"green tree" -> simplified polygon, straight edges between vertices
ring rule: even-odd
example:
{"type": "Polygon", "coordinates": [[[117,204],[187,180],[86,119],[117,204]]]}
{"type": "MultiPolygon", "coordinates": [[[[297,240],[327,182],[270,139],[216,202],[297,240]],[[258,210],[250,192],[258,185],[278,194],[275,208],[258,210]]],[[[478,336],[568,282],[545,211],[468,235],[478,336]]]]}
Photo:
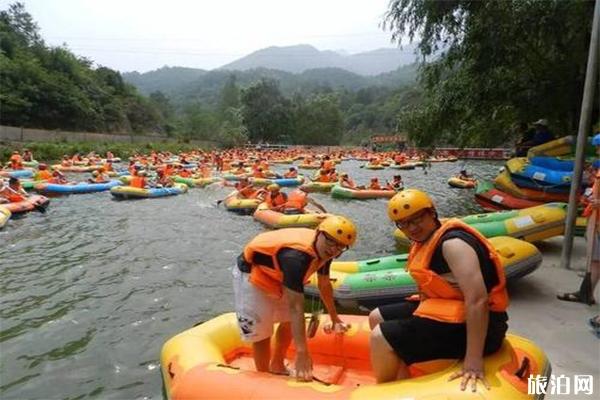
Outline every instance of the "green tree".
{"type": "Polygon", "coordinates": [[[317,95],[306,101],[302,97],[296,96],[293,101],[294,107],[294,142],[299,144],[320,145],[335,145],[339,144],[343,133],[344,121],[339,107],[337,98],[333,95],[317,95]]]}
{"type": "Polygon", "coordinates": [[[259,141],[278,142],[290,132],[292,128],[291,119],[291,106],[290,101],[283,96],[280,91],[277,82],[273,80],[261,79],[260,81],[242,91],[241,99],[242,105],[242,116],[244,124],[248,130],[249,139],[254,142],[259,141]]]}
{"type": "Polygon", "coordinates": [[[232,108],[236,109],[240,107],[240,91],[236,83],[236,75],[231,74],[228,78],[223,87],[220,94],[220,98],[218,110],[221,115],[225,115],[228,109],[232,108]]]}
{"type": "Polygon", "coordinates": [[[407,127],[412,138],[419,143],[445,143],[497,145],[505,142],[509,135],[509,126],[520,120],[529,121],[543,117],[548,117],[559,134],[567,134],[576,128],[583,84],[594,2],[585,0],[548,0],[544,1],[528,0],[490,1],[455,0],[451,1],[393,0],[385,16],[385,24],[392,32],[393,39],[398,40],[407,35],[411,40],[419,36],[418,48],[423,57],[432,61],[422,66],[420,76],[424,102],[410,111],[402,112],[400,124],[407,127]]]}

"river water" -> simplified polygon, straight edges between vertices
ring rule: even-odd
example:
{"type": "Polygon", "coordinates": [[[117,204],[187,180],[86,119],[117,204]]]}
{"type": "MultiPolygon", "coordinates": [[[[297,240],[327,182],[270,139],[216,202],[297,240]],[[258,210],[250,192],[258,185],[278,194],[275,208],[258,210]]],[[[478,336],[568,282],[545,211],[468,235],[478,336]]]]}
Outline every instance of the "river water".
{"type": "MultiPolygon", "coordinates": [[[[0,398],[5,399],[162,399],[159,357],[162,344],[170,337],[196,324],[233,309],[230,269],[244,244],[264,228],[250,217],[233,214],[216,205],[231,189],[213,185],[205,189],[191,189],[187,194],[168,198],[116,202],[109,193],[78,195],[52,199],[47,214],[31,213],[22,218],[11,220],[0,232],[0,398]]],[[[446,182],[449,177],[458,172],[463,162],[433,164],[426,175],[421,168],[411,171],[371,171],[360,168],[361,162],[349,161],[339,166],[359,183],[367,183],[371,175],[388,180],[396,173],[402,174],[406,186],[424,189],[432,195],[441,216],[463,215],[483,212],[473,200],[473,190],[451,189],[446,182]]],[[[356,201],[336,200],[325,194],[312,194],[328,211],[352,217],[359,229],[358,243],[341,258],[355,261],[394,253],[393,226],[387,219],[385,200],[356,201]]],[[[503,163],[469,161],[466,166],[479,177],[489,179],[495,176],[503,163]]]]}

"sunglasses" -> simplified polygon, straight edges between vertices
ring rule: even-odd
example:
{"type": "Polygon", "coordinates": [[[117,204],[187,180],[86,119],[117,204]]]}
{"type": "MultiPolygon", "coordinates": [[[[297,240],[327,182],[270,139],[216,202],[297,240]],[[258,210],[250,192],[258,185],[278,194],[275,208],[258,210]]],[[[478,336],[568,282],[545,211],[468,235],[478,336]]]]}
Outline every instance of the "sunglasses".
{"type": "Polygon", "coordinates": [[[326,244],[330,247],[333,247],[339,249],[337,250],[346,251],[349,247],[345,245],[340,243],[336,240],[327,234],[323,232],[321,233],[324,235],[326,244]]]}
{"type": "Polygon", "coordinates": [[[398,221],[396,222],[396,226],[400,229],[405,229],[411,226],[415,226],[420,224],[424,221],[426,214],[427,216],[427,211],[423,211],[416,214],[411,218],[406,220],[398,221]]]}

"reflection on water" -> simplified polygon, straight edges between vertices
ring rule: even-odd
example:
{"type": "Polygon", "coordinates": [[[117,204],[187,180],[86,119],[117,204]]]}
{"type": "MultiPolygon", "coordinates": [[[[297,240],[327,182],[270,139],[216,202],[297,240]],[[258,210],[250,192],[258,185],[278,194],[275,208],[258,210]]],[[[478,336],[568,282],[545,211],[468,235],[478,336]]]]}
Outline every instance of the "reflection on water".
{"type": "MultiPolygon", "coordinates": [[[[161,199],[115,202],[108,193],[80,195],[53,199],[47,214],[32,213],[23,218],[11,220],[0,234],[0,348],[2,360],[0,374],[0,395],[3,399],[42,398],[72,399],[90,396],[119,399],[162,398],[159,362],[160,348],[166,339],[198,322],[232,309],[232,293],[229,270],[244,244],[264,228],[250,217],[236,216],[214,205],[231,190],[214,185],[205,189],[192,189],[185,195],[161,199]]],[[[382,182],[398,173],[402,174],[406,186],[424,189],[431,194],[442,216],[462,215],[482,212],[474,202],[472,190],[451,189],[446,182],[449,176],[458,172],[463,162],[433,164],[427,175],[420,169],[409,171],[384,170],[372,171],[359,168],[362,162],[343,162],[340,169],[348,172],[358,183],[366,183],[371,176],[378,176],[382,182]]],[[[359,238],[356,246],[343,255],[344,260],[362,259],[394,252],[393,225],[387,220],[385,200],[355,201],[335,200],[324,194],[313,194],[330,212],[351,216],[359,228],[359,238]]],[[[503,163],[470,162],[466,166],[479,177],[492,178],[503,163]]]]}

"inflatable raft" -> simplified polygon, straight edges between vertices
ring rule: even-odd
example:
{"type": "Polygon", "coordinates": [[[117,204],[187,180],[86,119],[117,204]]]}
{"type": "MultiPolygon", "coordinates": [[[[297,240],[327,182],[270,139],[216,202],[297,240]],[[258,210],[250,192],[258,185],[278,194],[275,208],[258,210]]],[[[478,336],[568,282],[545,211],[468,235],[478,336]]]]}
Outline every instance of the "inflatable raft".
{"type": "Polygon", "coordinates": [[[34,186],[34,190],[40,194],[49,195],[83,194],[88,193],[100,192],[109,190],[114,187],[122,185],[121,181],[117,180],[112,180],[105,183],[95,183],[81,182],[74,184],[56,184],[44,182],[43,183],[39,183],[34,186]]]}
{"type": "Polygon", "coordinates": [[[299,169],[314,170],[320,169],[320,166],[317,164],[299,164],[298,167],[299,169]]]}
{"type": "Polygon", "coordinates": [[[555,170],[537,165],[529,164],[526,158],[514,158],[506,161],[506,167],[514,178],[515,177],[519,182],[528,181],[526,180],[532,181],[531,185],[525,186],[530,188],[533,184],[533,188],[551,186],[551,187],[564,186],[564,188],[559,189],[562,190],[568,191],[572,180],[573,171],[555,170]]]}
{"type": "Polygon", "coordinates": [[[90,166],[77,165],[69,166],[64,166],[60,164],[56,164],[51,166],[51,168],[62,172],[81,173],[85,173],[92,172],[102,167],[100,165],[90,166]]]}
{"type": "Polygon", "coordinates": [[[242,213],[249,214],[253,212],[257,209],[258,205],[263,202],[263,200],[254,198],[249,199],[245,198],[239,198],[237,195],[238,191],[235,191],[229,195],[225,198],[224,203],[225,208],[229,211],[238,212],[242,213]]]}
{"type": "Polygon", "coordinates": [[[173,181],[177,183],[181,183],[191,188],[202,188],[208,185],[219,181],[221,179],[216,177],[206,178],[186,178],[178,176],[173,177],[173,181]]]}
{"type": "Polygon", "coordinates": [[[405,170],[412,170],[416,168],[417,166],[417,164],[416,163],[408,162],[407,163],[399,164],[392,164],[391,163],[390,168],[394,169],[405,170]]]}
{"type": "Polygon", "coordinates": [[[385,166],[381,164],[375,164],[377,165],[371,164],[366,164],[362,166],[366,169],[373,170],[381,170],[385,169],[385,166]]]}
{"type": "Polygon", "coordinates": [[[4,227],[7,222],[10,218],[12,214],[10,210],[7,208],[0,205],[0,229],[4,227]]]}
{"type": "MultiPolygon", "coordinates": [[[[407,254],[392,256],[358,262],[333,262],[331,267],[330,276],[334,290],[334,299],[342,306],[352,308],[363,307],[371,309],[381,305],[402,301],[406,297],[417,293],[417,288],[415,282],[406,270],[407,254]]],[[[518,239],[504,236],[490,238],[490,241],[499,254],[504,267],[507,280],[516,280],[532,272],[539,267],[542,261],[542,255],[534,245],[518,239]]],[[[317,279],[314,275],[305,287],[305,292],[312,296],[318,296],[317,279]]]]}
{"type": "Polygon", "coordinates": [[[254,219],[273,229],[287,228],[292,227],[299,227],[314,228],[331,214],[309,212],[302,214],[286,214],[269,209],[265,203],[261,203],[257,208],[253,215],[254,219]]]}
{"type": "Polygon", "coordinates": [[[458,177],[450,177],[448,181],[449,186],[457,188],[474,188],[476,185],[476,180],[472,179],[465,180],[458,177]]]}
{"type": "Polygon", "coordinates": [[[500,172],[494,180],[494,186],[500,190],[506,193],[519,198],[535,201],[544,202],[568,202],[568,193],[554,193],[542,190],[518,187],[512,180],[509,172],[505,169],[500,172]]]}
{"type": "Polygon", "coordinates": [[[309,182],[304,184],[300,186],[300,189],[308,193],[315,192],[321,192],[323,193],[330,192],[332,189],[337,183],[338,182],[320,182],[312,181],[314,182],[309,182]]]}
{"type": "Polygon", "coordinates": [[[23,169],[19,170],[4,170],[0,171],[0,177],[10,178],[12,177],[21,179],[22,178],[32,178],[33,176],[33,171],[30,169],[23,169]]]}
{"type": "Polygon", "coordinates": [[[479,181],[476,188],[475,198],[476,202],[482,206],[487,211],[493,211],[519,209],[538,206],[544,204],[544,202],[518,198],[495,188],[491,182],[479,181]]]}
{"type": "Polygon", "coordinates": [[[271,179],[263,178],[249,178],[249,181],[256,186],[266,186],[272,184],[276,184],[282,187],[294,187],[300,185],[304,182],[304,176],[299,176],[295,178],[275,178],[271,179]]]}
{"type": "MultiPolygon", "coordinates": [[[[500,236],[509,236],[531,242],[541,241],[556,236],[561,236],[564,232],[564,227],[567,211],[567,203],[547,203],[547,204],[519,210],[497,212],[472,215],[460,218],[464,222],[468,224],[477,230],[484,236],[488,238],[500,236]]],[[[401,230],[396,229],[394,235],[397,245],[401,248],[407,248],[410,244],[408,238],[403,234],[401,230]]]]}
{"type": "MultiPolygon", "coordinates": [[[[342,336],[327,334],[321,328],[307,343],[313,362],[313,374],[315,378],[312,382],[297,382],[293,377],[256,372],[250,344],[241,341],[235,313],[227,313],[191,328],[171,338],[163,345],[160,358],[164,391],[167,399],[172,400],[286,399],[291,400],[308,399],[312,400],[325,399],[335,400],[348,399],[358,400],[441,399],[532,399],[527,393],[529,375],[539,375],[550,379],[551,365],[543,350],[527,339],[511,334],[507,335],[503,344],[497,352],[484,358],[486,378],[493,386],[489,391],[478,385],[478,392],[460,391],[459,380],[448,381],[449,377],[463,367],[459,360],[437,360],[410,365],[411,379],[376,385],[370,365],[370,331],[367,316],[342,315],[341,319],[350,325],[350,329],[342,336]]],[[[323,315],[318,326],[324,326],[328,320],[328,316],[323,315]]],[[[294,359],[294,350],[292,346],[287,355],[286,359],[294,359]]]]}
{"type": "Polygon", "coordinates": [[[567,136],[530,148],[527,155],[527,158],[532,158],[538,156],[561,156],[569,154],[573,151],[574,143],[573,136],[567,136]]]}
{"type": "Polygon", "coordinates": [[[188,188],[186,184],[176,183],[171,187],[155,188],[143,189],[130,186],[116,186],[110,189],[111,194],[117,199],[123,200],[128,199],[154,198],[178,195],[187,192],[188,188]]]}
{"type": "Polygon", "coordinates": [[[360,190],[345,188],[337,184],[332,187],[331,193],[332,197],[336,198],[351,199],[369,199],[386,198],[390,198],[394,196],[397,192],[390,190],[380,190],[362,189],[360,190]]]}
{"type": "Polygon", "coordinates": [[[32,211],[38,209],[44,211],[48,206],[50,201],[47,197],[39,195],[32,195],[23,201],[4,204],[2,206],[10,211],[13,215],[27,212],[32,211]]]}

